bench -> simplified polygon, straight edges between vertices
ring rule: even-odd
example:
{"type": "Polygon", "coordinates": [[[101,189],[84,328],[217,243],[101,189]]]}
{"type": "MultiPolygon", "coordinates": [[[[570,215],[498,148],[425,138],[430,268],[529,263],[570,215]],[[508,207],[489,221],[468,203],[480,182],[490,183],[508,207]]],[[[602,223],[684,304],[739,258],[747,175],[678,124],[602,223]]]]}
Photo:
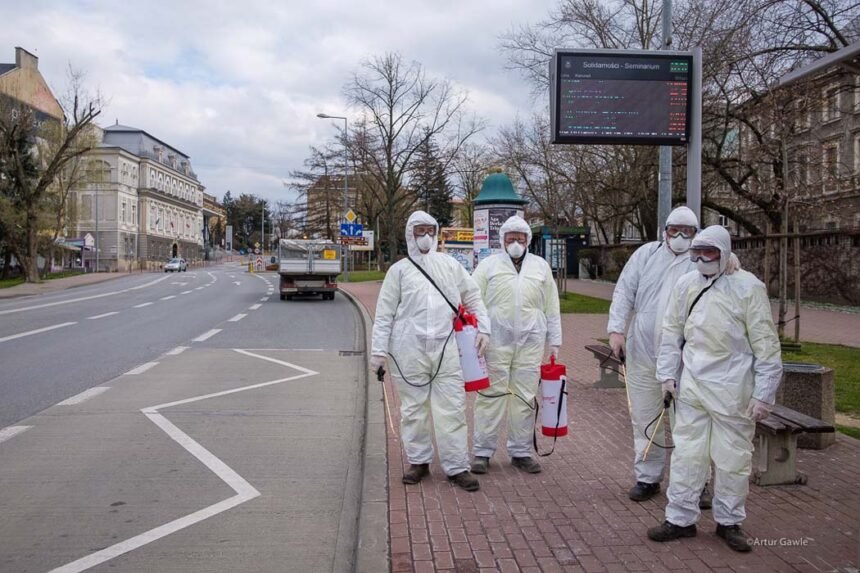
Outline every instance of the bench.
{"type": "Polygon", "coordinates": [[[600,373],[600,379],[592,385],[596,388],[624,388],[625,384],[619,377],[619,373],[621,369],[622,363],[617,357],[613,355],[610,347],[605,345],[586,345],[585,349],[592,353],[595,358],[599,361],[600,373]]]}
{"type": "Polygon", "coordinates": [[[835,432],[835,428],[825,422],[777,404],[768,417],[756,424],[756,446],[757,468],[754,474],[754,483],[760,486],[802,484],[807,483],[807,477],[796,469],[797,435],[804,433],[820,433],[835,432]]]}

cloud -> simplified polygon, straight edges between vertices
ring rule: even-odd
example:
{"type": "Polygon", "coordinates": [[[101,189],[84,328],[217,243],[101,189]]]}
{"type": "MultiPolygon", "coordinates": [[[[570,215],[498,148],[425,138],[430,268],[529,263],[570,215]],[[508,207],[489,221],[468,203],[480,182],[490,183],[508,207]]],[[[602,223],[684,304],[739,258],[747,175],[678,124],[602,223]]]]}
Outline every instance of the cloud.
{"type": "Polygon", "coordinates": [[[87,84],[105,95],[108,103],[101,124],[121,123],[139,127],[190,155],[196,172],[208,191],[220,197],[226,191],[254,193],[275,201],[290,195],[281,182],[291,170],[301,168],[310,145],[322,145],[334,138],[339,123],[317,119],[316,112],[350,116],[341,89],[365,58],[393,50],[422,64],[430,75],[445,78],[470,91],[472,109],[497,128],[533,108],[529,86],[518,76],[504,69],[505,58],[498,50],[498,36],[511,28],[545,16],[554,0],[462,0],[359,2],[335,0],[272,2],[268,0],[167,2],[159,0],[138,4],[101,0],[58,2],[37,0],[5,7],[0,34],[8,43],[0,46],[0,62],[12,61],[14,46],[22,46],[40,57],[40,69],[58,96],[63,92],[68,65],[87,72],[87,84]]]}

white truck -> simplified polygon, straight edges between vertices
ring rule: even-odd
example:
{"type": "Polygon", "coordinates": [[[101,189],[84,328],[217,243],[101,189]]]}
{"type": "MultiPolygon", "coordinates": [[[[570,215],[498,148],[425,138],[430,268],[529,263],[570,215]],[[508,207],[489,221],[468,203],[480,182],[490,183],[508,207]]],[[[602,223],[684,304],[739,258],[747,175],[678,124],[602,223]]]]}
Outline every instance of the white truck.
{"type": "Polygon", "coordinates": [[[334,300],[337,287],[337,276],[341,271],[340,246],[334,242],[323,240],[308,240],[280,239],[279,247],[280,300],[292,300],[293,296],[299,294],[321,294],[324,300],[334,300]]]}

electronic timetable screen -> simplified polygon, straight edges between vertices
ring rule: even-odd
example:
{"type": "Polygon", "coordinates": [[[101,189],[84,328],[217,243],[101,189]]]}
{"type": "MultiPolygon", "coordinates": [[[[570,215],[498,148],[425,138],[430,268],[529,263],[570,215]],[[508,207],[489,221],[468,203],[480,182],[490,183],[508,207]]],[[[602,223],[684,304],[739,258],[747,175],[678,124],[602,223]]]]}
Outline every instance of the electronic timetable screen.
{"type": "Polygon", "coordinates": [[[554,82],[552,95],[553,143],[579,144],[583,143],[602,144],[686,145],[689,137],[690,111],[693,58],[691,54],[670,52],[612,53],[582,50],[578,51],[557,51],[553,60],[554,82]]]}

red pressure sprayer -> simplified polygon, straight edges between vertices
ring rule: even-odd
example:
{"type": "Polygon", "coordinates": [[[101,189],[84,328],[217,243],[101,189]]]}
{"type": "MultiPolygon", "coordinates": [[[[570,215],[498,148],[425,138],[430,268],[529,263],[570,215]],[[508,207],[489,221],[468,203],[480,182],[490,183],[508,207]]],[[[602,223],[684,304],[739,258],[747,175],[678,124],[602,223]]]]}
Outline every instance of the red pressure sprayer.
{"type": "Polygon", "coordinates": [[[478,355],[476,344],[478,332],[478,321],[476,316],[467,312],[461,304],[458,314],[454,321],[455,338],[458,346],[461,369],[463,374],[466,392],[478,391],[488,388],[490,384],[485,358],[478,355]]]}
{"type": "Polygon", "coordinates": [[[549,364],[541,364],[541,379],[540,384],[542,395],[542,434],[546,436],[565,436],[568,432],[567,407],[567,387],[566,366],[560,363],[556,363],[555,357],[551,356],[549,364]]]}

